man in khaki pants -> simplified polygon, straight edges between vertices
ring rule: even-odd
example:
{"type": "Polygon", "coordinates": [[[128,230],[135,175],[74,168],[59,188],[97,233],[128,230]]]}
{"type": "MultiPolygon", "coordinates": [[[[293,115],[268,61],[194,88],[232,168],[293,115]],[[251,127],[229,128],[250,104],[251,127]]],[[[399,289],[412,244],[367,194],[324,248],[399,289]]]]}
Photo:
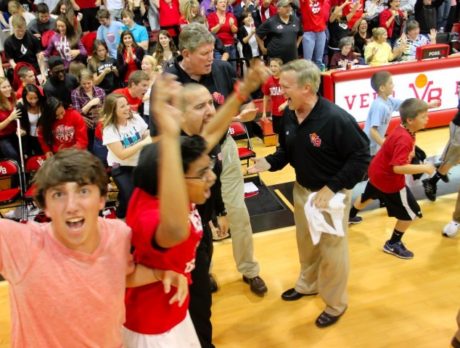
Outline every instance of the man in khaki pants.
{"type": "MultiPolygon", "coordinates": [[[[277,171],[289,164],[295,169],[296,177],[293,194],[294,200],[297,244],[301,268],[299,276],[294,288],[289,289],[282,294],[282,300],[293,301],[305,296],[319,294],[326,304],[325,310],[320,314],[315,323],[319,327],[326,327],[335,323],[345,311],[348,305],[347,294],[347,284],[349,269],[347,234],[347,218],[350,207],[350,190],[362,178],[370,160],[368,140],[352,116],[331,102],[317,95],[320,82],[320,71],[310,60],[295,60],[281,67],[280,84],[288,103],[288,109],[285,109],[279,141],[280,145],[275,153],[264,158],[256,159],[253,167],[249,168],[250,174],[266,170],[277,171]],[[313,245],[309,230],[307,218],[304,212],[305,203],[313,192],[317,193],[312,202],[318,208],[326,208],[334,195],[339,192],[345,193],[345,208],[342,226],[345,233],[344,237],[323,233],[318,244],[313,245]]],[[[327,222],[331,222],[330,215],[324,215],[327,222]]]]}

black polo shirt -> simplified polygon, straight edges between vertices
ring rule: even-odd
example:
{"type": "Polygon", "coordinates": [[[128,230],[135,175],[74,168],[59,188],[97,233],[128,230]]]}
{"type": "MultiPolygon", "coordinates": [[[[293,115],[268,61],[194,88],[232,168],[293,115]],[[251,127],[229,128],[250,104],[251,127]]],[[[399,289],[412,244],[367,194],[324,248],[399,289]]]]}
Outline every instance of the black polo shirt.
{"type": "Polygon", "coordinates": [[[256,31],[257,35],[266,42],[266,46],[269,58],[281,58],[284,64],[298,58],[298,50],[296,45],[298,37],[303,35],[303,31],[301,23],[297,17],[291,15],[287,24],[280,19],[279,14],[271,17],[259,26],[256,31]]]}
{"type": "Polygon", "coordinates": [[[367,137],[358,125],[355,119],[344,110],[320,96],[318,101],[306,119],[299,125],[294,111],[286,109],[283,116],[283,127],[279,140],[280,145],[275,153],[266,157],[271,166],[270,172],[281,169],[289,163],[295,169],[296,179],[302,186],[314,191],[320,190],[325,184],[334,192],[344,189],[350,189],[362,179],[370,161],[369,142],[367,137]]]}

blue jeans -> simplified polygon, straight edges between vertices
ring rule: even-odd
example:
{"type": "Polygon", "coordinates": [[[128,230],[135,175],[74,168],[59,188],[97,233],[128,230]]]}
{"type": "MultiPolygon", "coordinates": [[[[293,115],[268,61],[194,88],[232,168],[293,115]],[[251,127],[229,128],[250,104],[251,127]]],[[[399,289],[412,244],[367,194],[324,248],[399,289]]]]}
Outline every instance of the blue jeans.
{"type": "Polygon", "coordinates": [[[302,39],[303,51],[303,58],[309,60],[313,61],[319,68],[323,62],[323,56],[326,43],[326,31],[321,32],[304,32],[302,39]]]}
{"type": "Polygon", "coordinates": [[[444,2],[438,7],[437,14],[437,30],[440,30],[442,27],[446,32],[446,28],[448,23],[449,15],[451,4],[450,0],[444,0],[444,2]]]}

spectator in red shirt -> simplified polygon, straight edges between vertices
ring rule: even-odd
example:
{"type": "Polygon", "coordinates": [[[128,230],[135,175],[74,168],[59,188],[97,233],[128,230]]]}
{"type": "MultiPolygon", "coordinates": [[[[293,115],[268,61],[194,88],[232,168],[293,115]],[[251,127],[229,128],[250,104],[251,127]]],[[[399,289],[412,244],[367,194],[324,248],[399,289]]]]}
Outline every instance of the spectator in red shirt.
{"type": "Polygon", "coordinates": [[[181,16],[179,2],[178,0],[153,0],[153,2],[158,9],[160,29],[167,30],[173,39],[174,39],[176,44],[180,30],[180,20],[181,16]]]}
{"type": "Polygon", "coordinates": [[[406,20],[407,14],[400,10],[400,0],[388,0],[388,8],[381,12],[379,17],[380,27],[385,28],[392,47],[396,41],[396,40],[400,38],[403,31],[404,23],[406,20]]]}
{"type": "Polygon", "coordinates": [[[314,62],[319,67],[321,67],[323,63],[323,56],[326,43],[326,32],[330,6],[328,0],[300,0],[300,7],[303,31],[304,31],[302,40],[303,50],[303,58],[314,62]]]}
{"type": "Polygon", "coordinates": [[[272,74],[266,82],[262,85],[261,89],[264,95],[263,100],[263,111],[262,118],[266,119],[267,106],[270,99],[271,102],[271,113],[273,125],[273,130],[276,134],[280,134],[282,125],[282,118],[283,111],[286,105],[285,103],[286,101],[280,86],[279,81],[281,71],[281,67],[283,63],[280,58],[271,58],[270,61],[270,70],[272,74]]]}
{"type": "Polygon", "coordinates": [[[53,97],[48,98],[45,111],[39,119],[38,126],[38,139],[43,151],[48,158],[60,150],[66,148],[74,147],[78,149],[87,149],[88,142],[87,133],[87,128],[85,122],[79,112],[71,108],[65,109],[62,102],[53,97]]]}
{"type": "MultiPolygon", "coordinates": [[[[230,60],[237,58],[237,52],[234,37],[238,30],[238,23],[236,18],[231,12],[227,11],[227,0],[217,0],[216,7],[216,12],[210,14],[207,16],[210,31],[218,37],[222,42],[225,48],[225,50],[229,55],[230,60]]],[[[232,65],[236,68],[236,61],[231,61],[232,65]]],[[[217,54],[216,59],[221,59],[221,55],[217,54]]]]}
{"type": "Polygon", "coordinates": [[[143,98],[149,88],[150,84],[150,79],[148,75],[143,71],[139,70],[132,73],[128,81],[128,85],[127,87],[114,90],[113,93],[120,94],[125,96],[130,106],[132,111],[139,112],[139,107],[142,103],[143,98]]]}
{"type": "Polygon", "coordinates": [[[11,86],[7,78],[3,77],[0,77],[0,154],[2,157],[9,158],[19,161],[18,145],[18,141],[16,133],[17,125],[15,120],[21,117],[20,112],[15,107],[16,99],[11,86]]]}

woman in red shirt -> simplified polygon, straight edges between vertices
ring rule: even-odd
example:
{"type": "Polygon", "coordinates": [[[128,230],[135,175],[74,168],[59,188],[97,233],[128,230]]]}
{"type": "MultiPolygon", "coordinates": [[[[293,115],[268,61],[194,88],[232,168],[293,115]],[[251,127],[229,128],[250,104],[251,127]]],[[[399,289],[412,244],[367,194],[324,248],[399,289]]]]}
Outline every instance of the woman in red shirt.
{"type": "Polygon", "coordinates": [[[16,119],[21,118],[21,113],[15,107],[16,102],[15,93],[13,93],[12,88],[7,78],[3,77],[0,77],[0,155],[1,157],[13,159],[19,162],[18,143],[18,139],[16,134],[17,126],[16,119]]]}
{"type": "MultiPolygon", "coordinates": [[[[236,17],[231,13],[227,11],[227,0],[217,0],[216,7],[216,12],[210,14],[207,16],[210,31],[218,37],[222,42],[225,48],[225,50],[229,55],[229,59],[233,60],[237,58],[237,52],[235,42],[235,35],[238,30],[238,23],[236,17]]],[[[216,59],[221,59],[220,53],[216,52],[216,59]]],[[[232,65],[236,68],[236,62],[232,60],[232,65]]]]}
{"type": "Polygon", "coordinates": [[[38,127],[38,139],[41,147],[47,158],[51,157],[55,153],[62,149],[73,147],[80,149],[87,149],[88,142],[87,133],[87,128],[84,119],[77,111],[72,108],[65,109],[62,102],[55,97],[49,97],[43,115],[39,118],[38,127]]]}
{"type": "Polygon", "coordinates": [[[400,10],[400,0],[388,0],[388,8],[381,12],[379,17],[380,27],[385,28],[392,47],[393,47],[396,40],[400,38],[400,37],[403,32],[404,23],[406,19],[407,14],[400,10]]]}
{"type": "Polygon", "coordinates": [[[121,33],[120,43],[118,47],[117,60],[117,66],[120,80],[124,83],[124,86],[126,86],[130,75],[133,71],[140,70],[143,57],[144,57],[145,53],[142,47],[138,46],[134,39],[133,34],[128,30],[126,30],[121,33]]]}

